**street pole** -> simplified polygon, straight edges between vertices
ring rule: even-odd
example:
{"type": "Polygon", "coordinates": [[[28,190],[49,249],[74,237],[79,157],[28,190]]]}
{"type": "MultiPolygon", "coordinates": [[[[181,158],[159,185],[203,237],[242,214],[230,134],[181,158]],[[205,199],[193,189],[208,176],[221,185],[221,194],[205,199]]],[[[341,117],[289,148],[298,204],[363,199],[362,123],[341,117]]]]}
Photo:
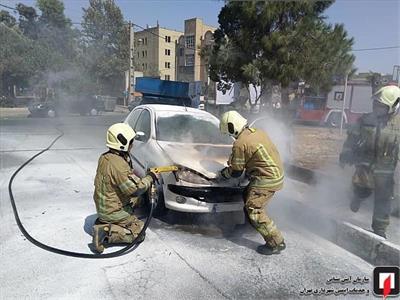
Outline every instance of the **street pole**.
{"type": "Polygon", "coordinates": [[[346,72],[345,82],[343,98],[342,109],[341,118],[340,131],[341,136],[343,132],[343,126],[345,113],[346,97],[347,92],[348,78],[348,72],[346,72]]]}
{"type": "MultiPolygon", "coordinates": [[[[134,85],[135,85],[134,80],[134,74],[135,70],[134,65],[134,33],[133,24],[130,20],[128,24],[129,28],[129,37],[130,53],[129,58],[130,56],[129,63],[129,78],[128,97],[126,98],[130,99],[135,90],[134,85]]],[[[127,100],[125,97],[125,101],[124,105],[127,106],[127,100]]]]}

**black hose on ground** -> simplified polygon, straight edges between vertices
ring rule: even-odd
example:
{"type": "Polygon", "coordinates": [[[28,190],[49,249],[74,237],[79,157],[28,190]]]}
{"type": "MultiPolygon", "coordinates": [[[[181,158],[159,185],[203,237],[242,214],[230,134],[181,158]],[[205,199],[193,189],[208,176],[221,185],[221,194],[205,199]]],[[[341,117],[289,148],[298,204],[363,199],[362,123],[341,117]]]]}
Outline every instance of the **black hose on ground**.
{"type": "Polygon", "coordinates": [[[151,206],[149,215],[147,218],[141,231],[135,239],[129,244],[123,248],[117,251],[111,253],[101,254],[95,254],[74,252],[52,247],[42,243],[31,236],[24,227],[19,217],[13,193],[12,186],[14,180],[17,174],[26,166],[36,158],[50,149],[56,142],[59,139],[64,135],[63,131],[57,128],[60,133],[50,144],[49,146],[33,156],[20,166],[12,175],[9,181],[8,188],[10,200],[13,210],[16,222],[20,230],[25,237],[32,243],[36,246],[50,252],[71,257],[96,259],[111,258],[117,257],[127,253],[134,247],[139,245],[138,241],[142,238],[151,220],[155,204],[155,202],[151,200],[151,206]]]}

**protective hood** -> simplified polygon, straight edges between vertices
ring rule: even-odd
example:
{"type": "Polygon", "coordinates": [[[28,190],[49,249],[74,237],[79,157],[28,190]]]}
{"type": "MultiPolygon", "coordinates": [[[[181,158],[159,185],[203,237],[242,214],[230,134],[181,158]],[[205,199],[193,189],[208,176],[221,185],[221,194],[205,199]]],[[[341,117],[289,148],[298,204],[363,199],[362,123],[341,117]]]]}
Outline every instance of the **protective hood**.
{"type": "Polygon", "coordinates": [[[172,163],[186,167],[200,173],[209,178],[215,178],[217,174],[226,164],[232,149],[232,145],[222,145],[200,144],[180,143],[176,143],[157,141],[159,145],[172,162],[172,163]]]}

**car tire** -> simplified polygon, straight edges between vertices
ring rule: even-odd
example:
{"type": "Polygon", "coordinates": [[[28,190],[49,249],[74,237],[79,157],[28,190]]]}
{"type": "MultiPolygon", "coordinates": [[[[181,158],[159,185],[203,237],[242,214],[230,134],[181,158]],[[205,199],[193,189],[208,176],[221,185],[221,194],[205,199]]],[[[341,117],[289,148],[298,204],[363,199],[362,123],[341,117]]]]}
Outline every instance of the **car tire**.
{"type": "Polygon", "coordinates": [[[91,116],[97,116],[98,114],[98,110],[94,108],[92,108],[89,113],[90,113],[91,116]]]}
{"type": "MultiPolygon", "coordinates": [[[[326,121],[327,126],[334,128],[336,128],[340,127],[341,117],[341,113],[340,113],[334,112],[336,113],[331,113],[328,118],[327,123],[326,121]]],[[[345,126],[346,122],[344,119],[344,124],[345,126]]]]}
{"type": "Polygon", "coordinates": [[[51,118],[55,118],[56,116],[56,111],[52,109],[49,109],[47,112],[47,116],[51,118]]]}
{"type": "MultiPolygon", "coordinates": [[[[162,185],[158,184],[156,184],[157,186],[157,202],[156,206],[153,210],[153,216],[158,217],[159,217],[163,216],[167,214],[168,210],[165,206],[165,203],[163,190],[162,185]]],[[[150,204],[149,193],[150,192],[146,193],[146,206],[149,211],[150,211],[150,204]]]]}

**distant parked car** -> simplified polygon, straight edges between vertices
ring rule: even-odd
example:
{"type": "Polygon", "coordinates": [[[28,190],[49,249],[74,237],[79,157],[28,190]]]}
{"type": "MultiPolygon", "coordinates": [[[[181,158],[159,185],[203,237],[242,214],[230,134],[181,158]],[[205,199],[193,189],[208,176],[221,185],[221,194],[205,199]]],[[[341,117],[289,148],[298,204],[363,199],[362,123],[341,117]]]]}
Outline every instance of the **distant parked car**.
{"type": "Polygon", "coordinates": [[[242,195],[248,180],[242,178],[219,182],[216,178],[218,171],[223,168],[230,154],[233,141],[229,136],[222,135],[219,130],[219,120],[208,112],[197,109],[171,105],[159,105],[149,104],[138,106],[132,110],[124,122],[129,124],[137,133],[139,137],[133,144],[132,157],[135,172],[139,176],[143,176],[150,167],[170,165],[177,165],[182,168],[178,172],[162,174],[161,183],[157,186],[158,203],[154,214],[162,215],[168,209],[185,212],[199,213],[241,211],[243,207],[242,195]]]}
{"type": "Polygon", "coordinates": [[[32,117],[55,117],[63,114],[64,113],[78,113],[81,115],[89,115],[93,116],[98,115],[99,112],[105,110],[104,103],[103,99],[95,96],[81,96],[75,98],[65,99],[65,101],[55,100],[38,101],[34,101],[30,104],[28,108],[30,112],[32,117]]]}
{"type": "Polygon", "coordinates": [[[28,107],[28,109],[32,117],[55,117],[57,116],[57,112],[56,105],[54,101],[47,101],[41,102],[33,101],[28,107]]]}

